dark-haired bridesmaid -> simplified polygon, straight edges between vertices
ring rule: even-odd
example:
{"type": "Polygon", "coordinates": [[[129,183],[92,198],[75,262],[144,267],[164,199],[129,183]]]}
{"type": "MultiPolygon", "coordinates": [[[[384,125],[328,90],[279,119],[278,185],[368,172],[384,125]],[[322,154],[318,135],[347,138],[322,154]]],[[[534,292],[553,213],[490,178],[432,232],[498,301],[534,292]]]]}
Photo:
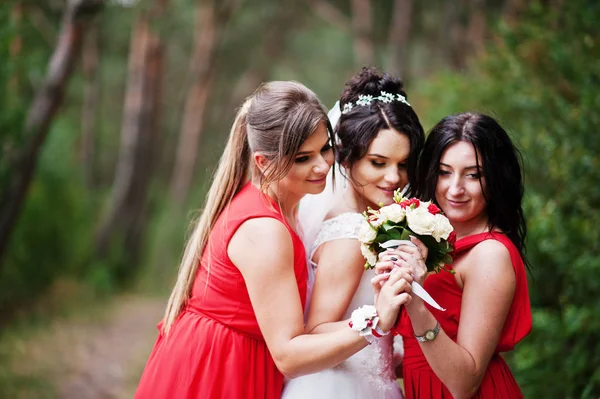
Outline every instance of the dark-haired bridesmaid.
{"type": "Polygon", "coordinates": [[[487,399],[522,398],[522,394],[501,353],[509,351],[531,331],[532,323],[526,273],[525,241],[526,229],[522,206],[523,184],[518,152],[503,128],[491,117],[475,113],[464,113],[443,118],[432,130],[427,138],[419,165],[416,195],[421,198],[434,200],[450,220],[457,237],[454,263],[449,266],[455,273],[442,272],[425,276],[423,260],[427,250],[401,250],[382,255],[376,269],[380,274],[396,266],[421,278],[414,277],[447,310],[443,312],[432,308],[416,296],[402,309],[397,329],[404,339],[405,357],[402,365],[406,398],[483,398],[487,399]]]}

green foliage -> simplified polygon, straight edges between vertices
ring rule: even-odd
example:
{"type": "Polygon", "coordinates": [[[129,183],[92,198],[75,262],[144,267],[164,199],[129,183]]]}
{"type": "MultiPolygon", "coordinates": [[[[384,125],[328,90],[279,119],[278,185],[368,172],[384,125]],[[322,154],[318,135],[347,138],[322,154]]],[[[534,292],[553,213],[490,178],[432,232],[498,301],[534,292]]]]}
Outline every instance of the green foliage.
{"type": "Polygon", "coordinates": [[[27,302],[45,291],[58,276],[68,273],[83,273],[86,257],[90,250],[93,217],[91,205],[88,201],[85,191],[72,172],[74,160],[63,155],[63,148],[71,145],[72,137],[65,135],[59,124],[52,133],[40,161],[38,173],[29,191],[28,197],[18,224],[11,238],[3,266],[0,270],[0,314],[8,313],[11,306],[17,303],[27,302]]]}
{"type": "Polygon", "coordinates": [[[447,73],[421,86],[422,98],[416,102],[420,108],[427,107],[430,125],[446,114],[469,110],[481,111],[496,116],[511,134],[523,153],[526,179],[525,209],[528,220],[528,256],[534,268],[529,290],[535,318],[533,331],[510,358],[513,368],[527,398],[597,398],[600,394],[600,347],[596,344],[600,336],[600,245],[600,143],[597,137],[600,126],[600,94],[600,28],[597,21],[600,16],[600,4],[593,1],[577,0],[564,3],[558,10],[535,2],[516,27],[501,26],[497,44],[490,48],[474,70],[465,75],[447,73]]]}

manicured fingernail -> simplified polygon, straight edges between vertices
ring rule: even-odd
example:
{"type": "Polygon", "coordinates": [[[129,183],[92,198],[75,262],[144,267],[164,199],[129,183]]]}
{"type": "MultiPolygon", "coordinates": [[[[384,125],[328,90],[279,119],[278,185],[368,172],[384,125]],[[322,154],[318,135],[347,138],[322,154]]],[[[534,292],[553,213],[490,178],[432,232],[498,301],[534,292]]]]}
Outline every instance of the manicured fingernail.
{"type": "Polygon", "coordinates": [[[398,261],[398,258],[394,257],[391,257],[391,260],[394,262],[398,261]]]}

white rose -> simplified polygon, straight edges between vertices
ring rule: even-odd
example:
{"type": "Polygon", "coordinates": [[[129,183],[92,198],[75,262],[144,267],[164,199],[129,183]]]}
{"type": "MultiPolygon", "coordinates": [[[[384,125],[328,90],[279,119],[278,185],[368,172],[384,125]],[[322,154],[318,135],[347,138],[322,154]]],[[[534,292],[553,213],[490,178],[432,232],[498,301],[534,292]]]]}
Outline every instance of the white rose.
{"type": "Polygon", "coordinates": [[[361,244],[361,252],[362,254],[369,264],[369,265],[374,266],[377,262],[377,256],[375,252],[370,249],[367,245],[363,244],[361,244]]]}
{"type": "Polygon", "coordinates": [[[380,209],[381,213],[386,216],[386,218],[392,222],[396,223],[400,223],[404,220],[406,213],[405,209],[398,204],[390,204],[392,205],[385,206],[380,209]]]}
{"type": "Polygon", "coordinates": [[[377,229],[378,228],[384,223],[388,220],[387,219],[386,215],[377,213],[379,214],[373,215],[371,216],[370,220],[371,226],[377,229]]]}
{"type": "Polygon", "coordinates": [[[422,205],[415,209],[407,208],[406,215],[408,226],[414,233],[421,235],[432,235],[435,229],[436,224],[436,220],[435,215],[432,215],[427,209],[427,207],[422,205]]]}
{"type": "Polygon", "coordinates": [[[453,229],[448,219],[444,215],[440,214],[435,214],[435,227],[432,235],[438,243],[442,239],[446,240],[449,236],[453,229]]]}
{"type": "Polygon", "coordinates": [[[371,305],[365,305],[353,311],[351,315],[352,329],[357,331],[361,331],[367,328],[367,321],[372,320],[377,317],[377,312],[375,307],[371,305]]]}
{"type": "Polygon", "coordinates": [[[358,237],[361,243],[369,244],[373,242],[375,239],[377,235],[377,233],[373,227],[365,220],[362,224],[358,233],[358,237]]]}

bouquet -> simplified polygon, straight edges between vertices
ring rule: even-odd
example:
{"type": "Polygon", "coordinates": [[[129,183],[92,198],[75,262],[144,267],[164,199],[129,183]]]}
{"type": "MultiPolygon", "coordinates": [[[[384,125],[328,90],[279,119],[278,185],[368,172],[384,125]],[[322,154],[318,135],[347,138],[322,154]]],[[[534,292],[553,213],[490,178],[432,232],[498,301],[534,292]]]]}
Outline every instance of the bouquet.
{"type": "Polygon", "coordinates": [[[420,239],[428,249],[428,256],[426,262],[428,272],[438,272],[442,269],[448,270],[444,266],[452,263],[452,254],[456,235],[448,220],[437,206],[429,201],[425,202],[415,198],[405,199],[396,191],[394,197],[394,203],[376,210],[370,209],[364,213],[365,221],[359,233],[359,239],[361,243],[361,251],[366,260],[365,269],[372,269],[377,261],[377,255],[388,248],[398,246],[397,241],[409,240],[409,236],[412,235],[420,239]]]}
{"type": "MultiPolygon", "coordinates": [[[[378,254],[389,248],[394,248],[404,243],[414,245],[408,238],[412,235],[420,239],[428,249],[426,264],[427,272],[438,272],[443,269],[452,272],[444,266],[452,263],[452,257],[456,235],[449,221],[437,206],[430,201],[421,201],[415,198],[403,198],[397,190],[394,195],[394,201],[391,205],[383,206],[378,210],[369,209],[364,214],[365,220],[359,232],[359,239],[361,243],[361,251],[366,260],[365,268],[370,269],[374,267],[378,259],[378,254]]],[[[418,283],[413,281],[412,285],[414,293],[439,310],[443,310],[418,283]]]]}

